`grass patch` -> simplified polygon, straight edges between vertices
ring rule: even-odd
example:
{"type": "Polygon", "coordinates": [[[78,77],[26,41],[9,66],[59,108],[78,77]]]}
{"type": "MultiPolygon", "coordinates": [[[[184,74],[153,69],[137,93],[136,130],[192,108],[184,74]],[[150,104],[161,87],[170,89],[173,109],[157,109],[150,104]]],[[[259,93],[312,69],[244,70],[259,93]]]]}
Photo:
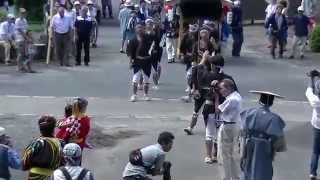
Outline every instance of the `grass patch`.
{"type": "Polygon", "coordinates": [[[30,22],[29,26],[29,30],[31,30],[33,32],[38,32],[39,33],[43,31],[44,30],[43,25],[42,23],[38,22],[30,22]]]}

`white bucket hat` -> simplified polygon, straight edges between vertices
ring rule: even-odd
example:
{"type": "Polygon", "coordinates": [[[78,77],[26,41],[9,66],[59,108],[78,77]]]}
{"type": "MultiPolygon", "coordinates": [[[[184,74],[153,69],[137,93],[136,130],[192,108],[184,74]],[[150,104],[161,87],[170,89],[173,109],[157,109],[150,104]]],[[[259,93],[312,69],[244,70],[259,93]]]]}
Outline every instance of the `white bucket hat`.
{"type": "Polygon", "coordinates": [[[5,128],[1,127],[0,128],[0,136],[4,135],[5,133],[5,128]]]}

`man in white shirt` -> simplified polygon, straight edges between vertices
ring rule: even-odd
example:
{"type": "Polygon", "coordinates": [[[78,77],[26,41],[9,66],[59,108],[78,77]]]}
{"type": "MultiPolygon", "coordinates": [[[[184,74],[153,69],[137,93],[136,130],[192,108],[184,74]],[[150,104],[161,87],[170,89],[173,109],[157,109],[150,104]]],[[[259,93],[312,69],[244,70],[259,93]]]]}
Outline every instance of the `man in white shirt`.
{"type": "MultiPolygon", "coordinates": [[[[266,23],[270,16],[276,12],[277,6],[277,0],[270,0],[270,2],[265,11],[266,16],[265,17],[265,23],[266,23]]],[[[268,37],[269,43],[270,45],[267,47],[271,47],[272,42],[271,37],[270,33],[269,35],[268,33],[268,37]]]]}
{"type": "Polygon", "coordinates": [[[4,47],[5,51],[5,63],[8,65],[12,64],[11,63],[11,59],[10,52],[11,48],[14,48],[14,36],[15,28],[14,21],[15,23],[15,18],[13,14],[8,14],[7,16],[7,20],[1,23],[0,26],[0,45],[4,47]]]}
{"type": "Polygon", "coordinates": [[[220,113],[221,123],[222,123],[219,129],[218,136],[218,158],[222,164],[223,176],[222,180],[235,180],[239,178],[239,173],[240,169],[239,162],[236,162],[234,155],[234,148],[236,144],[239,130],[239,126],[241,118],[240,116],[241,108],[241,103],[242,99],[240,95],[236,90],[235,84],[232,80],[228,79],[223,79],[220,83],[216,82],[213,82],[213,85],[219,90],[215,92],[215,104],[217,113],[220,113]],[[220,95],[225,98],[224,102],[220,105],[220,95]]]}
{"type": "Polygon", "coordinates": [[[265,20],[266,22],[267,20],[270,16],[276,12],[277,5],[277,1],[275,0],[271,0],[265,11],[266,15],[265,20]]]}
{"type": "Polygon", "coordinates": [[[70,64],[68,58],[68,51],[70,39],[70,33],[73,28],[73,24],[71,20],[65,14],[65,8],[61,6],[58,8],[58,12],[57,14],[53,16],[52,20],[52,24],[51,24],[54,36],[55,44],[56,57],[61,66],[70,66],[70,64]]]}
{"type": "Polygon", "coordinates": [[[313,109],[312,120],[311,118],[311,123],[313,127],[313,136],[314,134],[313,143],[313,150],[311,159],[310,174],[310,179],[312,180],[316,180],[317,176],[318,162],[320,154],[320,102],[320,74],[318,71],[314,70],[309,73],[309,74],[311,78],[311,83],[309,87],[307,88],[306,92],[306,96],[310,104],[313,109]]]}
{"type": "Polygon", "coordinates": [[[21,72],[26,72],[28,71],[25,64],[24,63],[26,59],[26,43],[27,38],[26,35],[28,28],[28,24],[26,18],[26,10],[23,8],[19,8],[20,16],[16,19],[15,24],[15,38],[18,54],[17,61],[18,71],[21,72]]]}
{"type": "Polygon", "coordinates": [[[94,180],[93,173],[86,169],[82,167],[81,166],[81,150],[80,146],[74,143],[70,143],[66,145],[65,145],[63,149],[64,160],[66,161],[66,166],[64,166],[54,171],[52,176],[51,176],[50,180],[66,180],[70,179],[85,180],[94,180]]]}

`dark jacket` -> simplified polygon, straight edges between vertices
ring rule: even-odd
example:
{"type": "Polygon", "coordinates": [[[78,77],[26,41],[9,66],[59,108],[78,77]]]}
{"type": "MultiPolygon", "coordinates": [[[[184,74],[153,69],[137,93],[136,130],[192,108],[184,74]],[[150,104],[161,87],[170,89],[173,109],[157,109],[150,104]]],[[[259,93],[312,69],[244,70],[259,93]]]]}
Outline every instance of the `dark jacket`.
{"type": "Polygon", "coordinates": [[[300,16],[300,14],[296,16],[295,16],[293,20],[294,27],[295,33],[296,36],[300,37],[304,36],[308,36],[308,32],[309,18],[306,16],[302,14],[300,16]]]}
{"type": "Polygon", "coordinates": [[[154,40],[153,36],[152,36],[145,34],[141,43],[138,41],[137,37],[129,41],[127,49],[127,54],[130,58],[130,59],[134,60],[134,64],[138,62],[137,59],[138,56],[143,57],[150,57],[149,51],[154,40]]]}
{"type": "Polygon", "coordinates": [[[75,22],[75,26],[77,33],[77,34],[79,38],[90,38],[91,31],[93,26],[93,23],[91,19],[89,18],[84,19],[83,17],[79,16],[78,16],[75,22]]]}
{"type": "Polygon", "coordinates": [[[281,40],[284,40],[286,37],[287,32],[288,28],[287,20],[285,16],[283,15],[281,15],[283,19],[283,21],[280,28],[279,26],[278,28],[278,24],[276,18],[276,14],[273,14],[268,18],[266,23],[265,24],[265,28],[267,28],[269,29],[271,25],[271,35],[272,35],[281,40]]]}
{"type": "Polygon", "coordinates": [[[230,25],[232,29],[233,32],[242,32],[243,28],[242,23],[242,9],[239,7],[233,7],[232,10],[232,21],[230,25]]]}
{"type": "Polygon", "coordinates": [[[166,34],[166,37],[171,38],[178,38],[179,34],[179,16],[175,15],[174,16],[174,17],[172,21],[169,21],[167,17],[166,17],[164,22],[163,22],[165,34],[166,34]]]}

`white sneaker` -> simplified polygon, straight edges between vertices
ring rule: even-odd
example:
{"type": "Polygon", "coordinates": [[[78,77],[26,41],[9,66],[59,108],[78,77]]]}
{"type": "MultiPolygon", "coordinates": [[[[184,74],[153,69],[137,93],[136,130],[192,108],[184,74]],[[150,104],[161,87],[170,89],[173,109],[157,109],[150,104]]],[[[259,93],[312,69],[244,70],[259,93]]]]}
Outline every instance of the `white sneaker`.
{"type": "Polygon", "coordinates": [[[151,97],[147,96],[149,95],[144,95],[144,100],[147,101],[151,101],[151,97]]]}
{"type": "Polygon", "coordinates": [[[132,95],[130,99],[130,102],[134,102],[137,101],[137,96],[136,95],[132,95]]]}
{"type": "Polygon", "coordinates": [[[186,91],[187,93],[191,91],[191,89],[192,88],[188,87],[185,89],[185,93],[186,91]]]}
{"type": "Polygon", "coordinates": [[[205,158],[204,162],[208,164],[212,164],[213,162],[212,158],[208,157],[205,157],[205,158]]]}
{"type": "Polygon", "coordinates": [[[159,89],[159,87],[155,85],[152,87],[152,89],[157,90],[159,89]]]}

